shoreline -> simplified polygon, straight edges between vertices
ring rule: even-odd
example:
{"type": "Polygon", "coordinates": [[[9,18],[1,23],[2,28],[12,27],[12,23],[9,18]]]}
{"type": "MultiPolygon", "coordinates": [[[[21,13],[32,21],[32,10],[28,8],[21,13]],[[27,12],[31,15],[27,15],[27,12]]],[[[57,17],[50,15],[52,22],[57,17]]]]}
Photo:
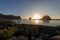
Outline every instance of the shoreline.
{"type": "MultiPolygon", "coordinates": [[[[32,24],[14,24],[14,25],[12,25],[10,23],[9,24],[8,23],[7,24],[5,23],[5,24],[3,24],[3,28],[2,29],[0,28],[1,38],[5,40],[5,39],[12,39],[13,38],[13,39],[19,39],[20,40],[21,38],[24,39],[27,38],[28,40],[31,39],[31,40],[34,39],[36,40],[39,39],[39,40],[45,38],[44,40],[46,39],[46,40],[49,40],[50,39],[52,40],[52,39],[55,39],[55,36],[58,36],[60,34],[60,26],[53,27],[53,26],[45,26],[45,25],[32,25],[32,24]],[[6,37],[4,37],[4,35],[6,35],[6,37]],[[9,34],[7,35],[7,34],[9,34]],[[6,38],[4,39],[4,38],[6,38]],[[3,37],[2,37],[3,36],[3,37]]],[[[0,27],[2,27],[2,25],[0,24],[0,27]]]]}

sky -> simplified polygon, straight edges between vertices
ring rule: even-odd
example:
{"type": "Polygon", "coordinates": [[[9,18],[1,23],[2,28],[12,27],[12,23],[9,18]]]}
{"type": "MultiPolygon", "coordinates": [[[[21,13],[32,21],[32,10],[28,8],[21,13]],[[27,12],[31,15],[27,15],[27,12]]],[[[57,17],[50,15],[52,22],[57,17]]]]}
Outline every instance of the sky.
{"type": "Polygon", "coordinates": [[[17,15],[22,17],[23,18],[27,18],[32,17],[32,19],[35,14],[39,14],[41,18],[42,17],[45,15],[49,15],[51,18],[56,19],[60,19],[60,0],[0,0],[0,13],[7,15],[17,15]]]}

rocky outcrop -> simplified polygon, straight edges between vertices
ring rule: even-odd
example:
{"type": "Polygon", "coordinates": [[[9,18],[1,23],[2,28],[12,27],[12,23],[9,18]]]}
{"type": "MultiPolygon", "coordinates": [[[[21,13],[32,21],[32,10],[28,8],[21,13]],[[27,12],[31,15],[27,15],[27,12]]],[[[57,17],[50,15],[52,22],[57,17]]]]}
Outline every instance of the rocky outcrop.
{"type": "Polygon", "coordinates": [[[33,18],[29,17],[29,21],[30,20],[33,18]]]}
{"type": "Polygon", "coordinates": [[[51,20],[50,16],[46,15],[42,17],[42,20],[51,20]]]}
{"type": "Polygon", "coordinates": [[[1,19],[6,20],[4,19],[9,20],[7,19],[12,20],[21,20],[21,17],[20,16],[8,15],[0,14],[0,21],[1,19]]]}

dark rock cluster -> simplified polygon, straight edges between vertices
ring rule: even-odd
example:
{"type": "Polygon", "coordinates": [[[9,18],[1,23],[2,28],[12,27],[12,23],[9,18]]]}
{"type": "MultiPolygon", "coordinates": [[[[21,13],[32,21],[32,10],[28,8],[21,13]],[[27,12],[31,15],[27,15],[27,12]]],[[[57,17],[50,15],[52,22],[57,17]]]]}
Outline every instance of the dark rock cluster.
{"type": "Polygon", "coordinates": [[[42,20],[51,20],[50,16],[46,15],[42,17],[42,20]]]}

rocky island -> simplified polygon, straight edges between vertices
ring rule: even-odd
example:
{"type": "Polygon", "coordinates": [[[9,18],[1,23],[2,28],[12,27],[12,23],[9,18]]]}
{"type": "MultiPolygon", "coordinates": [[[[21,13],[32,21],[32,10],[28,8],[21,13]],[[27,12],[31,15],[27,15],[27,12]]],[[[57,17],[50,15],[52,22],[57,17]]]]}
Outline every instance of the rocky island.
{"type": "Polygon", "coordinates": [[[47,15],[44,16],[40,19],[45,20],[51,20],[51,17],[47,15]]]}

